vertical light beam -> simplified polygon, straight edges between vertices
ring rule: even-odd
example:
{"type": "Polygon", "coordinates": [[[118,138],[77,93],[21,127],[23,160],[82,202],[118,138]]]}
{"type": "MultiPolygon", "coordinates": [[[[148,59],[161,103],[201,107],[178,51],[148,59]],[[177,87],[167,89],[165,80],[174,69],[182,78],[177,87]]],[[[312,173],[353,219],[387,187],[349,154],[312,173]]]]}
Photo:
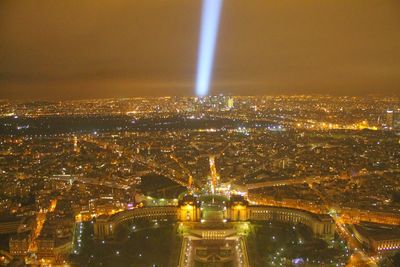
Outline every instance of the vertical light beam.
{"type": "Polygon", "coordinates": [[[220,17],[221,13],[221,9],[223,4],[223,0],[203,0],[201,28],[197,70],[196,91],[196,95],[201,97],[207,95],[209,91],[212,75],[213,66],[216,42],[217,40],[220,17]]]}

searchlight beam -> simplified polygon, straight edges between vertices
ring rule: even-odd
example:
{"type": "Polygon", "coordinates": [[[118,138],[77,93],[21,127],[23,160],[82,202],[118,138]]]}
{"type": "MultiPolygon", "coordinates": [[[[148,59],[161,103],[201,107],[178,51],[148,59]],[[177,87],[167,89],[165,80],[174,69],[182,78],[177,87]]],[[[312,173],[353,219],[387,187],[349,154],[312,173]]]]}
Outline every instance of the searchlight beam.
{"type": "Polygon", "coordinates": [[[200,97],[206,96],[209,92],[212,75],[213,66],[215,50],[217,40],[219,24],[223,0],[203,0],[201,24],[200,41],[198,57],[197,73],[196,88],[196,95],[200,97]]]}

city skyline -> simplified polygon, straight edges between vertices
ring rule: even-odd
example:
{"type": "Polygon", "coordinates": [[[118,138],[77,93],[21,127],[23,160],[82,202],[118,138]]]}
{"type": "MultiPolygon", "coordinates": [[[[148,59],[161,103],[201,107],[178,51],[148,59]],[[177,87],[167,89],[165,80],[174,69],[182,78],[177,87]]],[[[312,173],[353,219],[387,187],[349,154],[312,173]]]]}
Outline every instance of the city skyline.
{"type": "Polygon", "coordinates": [[[0,5],[0,267],[301,267],[400,267],[400,48],[400,0],[211,0],[1,0],[0,5]]]}
{"type": "Polygon", "coordinates": [[[0,264],[25,262],[39,265],[104,266],[152,266],[207,267],[215,263],[217,267],[281,266],[302,266],[395,267],[400,257],[400,178],[400,106],[398,98],[307,96],[250,97],[217,95],[204,97],[166,97],[61,101],[0,101],[0,207],[0,264]]]}

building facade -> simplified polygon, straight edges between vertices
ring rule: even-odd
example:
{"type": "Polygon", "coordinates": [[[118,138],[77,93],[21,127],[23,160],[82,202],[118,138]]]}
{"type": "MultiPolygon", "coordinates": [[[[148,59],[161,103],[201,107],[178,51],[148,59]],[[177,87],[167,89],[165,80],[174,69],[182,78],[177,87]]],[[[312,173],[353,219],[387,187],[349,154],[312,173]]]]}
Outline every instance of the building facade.
{"type": "MultiPolygon", "coordinates": [[[[295,224],[300,223],[309,227],[316,236],[324,238],[333,238],[335,231],[335,224],[329,215],[325,215],[315,214],[307,211],[296,209],[267,206],[248,206],[247,203],[238,201],[230,204],[223,212],[223,221],[277,221],[291,223],[295,224]]],[[[94,225],[94,234],[96,238],[101,239],[112,237],[116,228],[120,224],[126,221],[133,220],[145,220],[168,219],[175,221],[188,222],[199,222],[203,220],[201,208],[194,202],[190,203],[186,202],[179,206],[151,207],[139,208],[121,212],[110,216],[102,215],[97,218],[94,225]]]]}

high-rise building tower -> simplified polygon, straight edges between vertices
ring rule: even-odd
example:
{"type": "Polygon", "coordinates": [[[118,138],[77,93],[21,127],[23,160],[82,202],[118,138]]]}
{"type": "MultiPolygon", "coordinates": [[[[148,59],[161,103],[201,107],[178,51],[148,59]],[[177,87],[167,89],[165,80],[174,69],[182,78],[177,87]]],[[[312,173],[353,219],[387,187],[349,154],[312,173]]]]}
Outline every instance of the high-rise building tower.
{"type": "Polygon", "coordinates": [[[388,110],[387,113],[386,124],[388,128],[388,129],[393,130],[400,130],[400,110],[388,110]]]}
{"type": "Polygon", "coordinates": [[[393,127],[393,110],[388,110],[386,116],[387,116],[386,119],[386,126],[390,129],[394,128],[393,127]]]}
{"type": "Polygon", "coordinates": [[[228,109],[232,109],[234,106],[234,100],[231,96],[229,99],[228,97],[227,105],[228,109]]]}
{"type": "Polygon", "coordinates": [[[188,184],[188,189],[191,194],[193,190],[193,179],[192,175],[189,175],[188,184]]]}
{"type": "Polygon", "coordinates": [[[74,136],[73,141],[74,148],[74,152],[78,153],[79,151],[78,143],[78,139],[77,136],[74,136]]]}
{"type": "Polygon", "coordinates": [[[400,130],[400,110],[396,111],[393,114],[393,129],[398,130],[400,130]]]}

